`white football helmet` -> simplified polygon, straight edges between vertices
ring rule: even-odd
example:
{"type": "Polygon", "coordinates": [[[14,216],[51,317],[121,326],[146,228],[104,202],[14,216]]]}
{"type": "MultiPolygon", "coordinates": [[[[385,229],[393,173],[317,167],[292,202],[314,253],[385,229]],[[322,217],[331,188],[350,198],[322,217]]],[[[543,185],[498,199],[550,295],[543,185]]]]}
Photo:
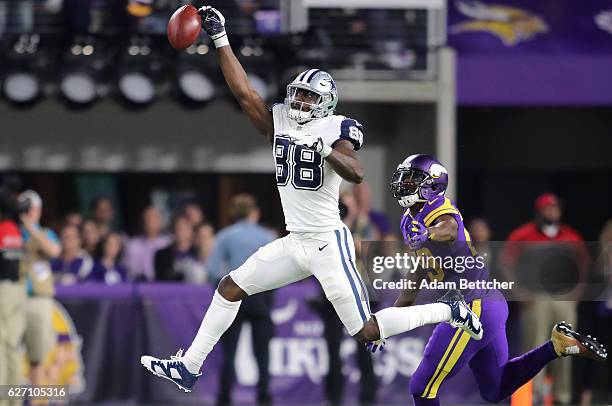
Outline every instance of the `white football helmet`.
{"type": "Polygon", "coordinates": [[[289,118],[294,120],[300,124],[306,123],[311,120],[329,116],[334,113],[338,100],[338,94],[336,84],[334,80],[330,74],[320,69],[310,69],[299,74],[287,87],[287,96],[285,100],[285,104],[288,108],[288,112],[289,118]],[[295,99],[299,89],[303,89],[314,93],[318,96],[318,100],[314,103],[309,103],[295,99]]]}

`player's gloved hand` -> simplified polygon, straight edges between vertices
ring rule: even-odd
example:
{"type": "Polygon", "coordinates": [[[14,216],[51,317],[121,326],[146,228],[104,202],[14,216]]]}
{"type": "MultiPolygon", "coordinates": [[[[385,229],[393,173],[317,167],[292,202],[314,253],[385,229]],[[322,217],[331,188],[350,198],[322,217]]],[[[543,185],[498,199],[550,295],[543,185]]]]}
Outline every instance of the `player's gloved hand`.
{"type": "Polygon", "coordinates": [[[402,220],[401,226],[404,239],[406,243],[411,249],[415,251],[423,247],[424,244],[426,243],[430,236],[429,230],[421,223],[414,219],[414,218],[409,212],[402,220]]]}
{"type": "Polygon", "coordinates": [[[402,218],[400,226],[404,239],[405,243],[406,242],[410,239],[409,238],[408,230],[410,226],[412,221],[414,220],[410,213],[408,211],[402,218]]]}
{"type": "Polygon", "coordinates": [[[221,12],[214,8],[209,6],[203,6],[197,11],[202,17],[202,26],[213,42],[216,48],[220,48],[225,46],[229,46],[229,42],[225,27],[225,18],[221,12]]]}
{"type": "Polygon", "coordinates": [[[302,136],[294,136],[293,139],[294,144],[301,145],[318,153],[324,158],[328,157],[332,151],[332,147],[324,143],[321,137],[310,135],[304,135],[302,136]]]}
{"type": "Polygon", "coordinates": [[[367,343],[366,348],[373,353],[375,353],[378,351],[383,351],[386,344],[386,340],[385,339],[381,339],[376,341],[367,343]]]}

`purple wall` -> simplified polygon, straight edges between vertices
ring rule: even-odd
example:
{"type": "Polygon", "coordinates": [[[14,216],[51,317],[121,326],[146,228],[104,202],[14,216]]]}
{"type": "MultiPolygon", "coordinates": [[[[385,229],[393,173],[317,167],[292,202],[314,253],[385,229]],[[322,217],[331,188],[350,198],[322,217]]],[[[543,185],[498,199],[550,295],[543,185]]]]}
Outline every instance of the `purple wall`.
{"type": "Polygon", "coordinates": [[[457,79],[459,104],[467,105],[612,105],[612,13],[612,5],[606,2],[591,0],[576,2],[568,0],[543,0],[536,2],[525,0],[472,1],[456,0],[449,2],[448,29],[448,44],[457,51],[458,59],[457,79]]]}

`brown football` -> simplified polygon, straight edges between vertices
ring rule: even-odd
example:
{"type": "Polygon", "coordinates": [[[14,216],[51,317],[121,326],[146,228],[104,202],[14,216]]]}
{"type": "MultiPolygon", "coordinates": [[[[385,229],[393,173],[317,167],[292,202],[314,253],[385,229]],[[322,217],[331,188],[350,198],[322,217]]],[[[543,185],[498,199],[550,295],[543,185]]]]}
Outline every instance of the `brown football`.
{"type": "Polygon", "coordinates": [[[178,49],[185,49],[195,42],[201,31],[202,20],[196,9],[193,5],[185,5],[174,12],[169,21],[167,28],[167,33],[169,41],[173,48],[178,49]]]}

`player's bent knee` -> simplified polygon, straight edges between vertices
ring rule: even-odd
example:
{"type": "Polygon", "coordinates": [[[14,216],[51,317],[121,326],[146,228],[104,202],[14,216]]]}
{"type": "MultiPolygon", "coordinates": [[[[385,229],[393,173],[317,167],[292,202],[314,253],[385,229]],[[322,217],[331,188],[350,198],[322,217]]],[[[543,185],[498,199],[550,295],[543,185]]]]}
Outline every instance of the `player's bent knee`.
{"type": "Polygon", "coordinates": [[[232,278],[228,275],[224,276],[218,284],[217,290],[222,297],[227,300],[233,302],[242,300],[248,296],[246,292],[236,284],[232,278]]]}
{"type": "Polygon", "coordinates": [[[353,336],[357,341],[363,344],[366,344],[380,339],[380,334],[376,322],[374,318],[370,318],[357,333],[353,336]]]}
{"type": "Polygon", "coordinates": [[[425,389],[424,385],[420,385],[416,382],[414,375],[413,376],[410,380],[409,387],[409,393],[414,397],[420,397],[423,393],[425,389]]]}
{"type": "Polygon", "coordinates": [[[374,340],[367,340],[367,337],[365,333],[364,332],[364,328],[362,328],[358,333],[354,335],[354,337],[358,342],[362,344],[366,344],[374,340]]]}
{"type": "Polygon", "coordinates": [[[409,382],[409,393],[414,397],[422,397],[425,393],[427,384],[427,380],[426,380],[421,377],[424,375],[417,370],[412,376],[409,382]]]}

